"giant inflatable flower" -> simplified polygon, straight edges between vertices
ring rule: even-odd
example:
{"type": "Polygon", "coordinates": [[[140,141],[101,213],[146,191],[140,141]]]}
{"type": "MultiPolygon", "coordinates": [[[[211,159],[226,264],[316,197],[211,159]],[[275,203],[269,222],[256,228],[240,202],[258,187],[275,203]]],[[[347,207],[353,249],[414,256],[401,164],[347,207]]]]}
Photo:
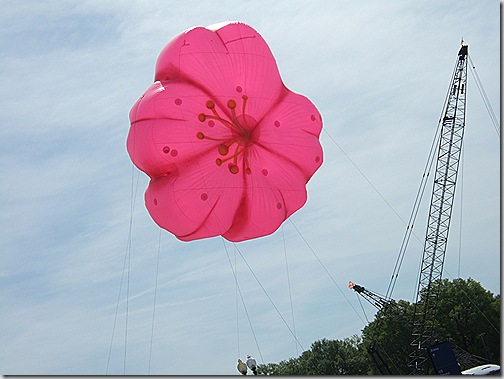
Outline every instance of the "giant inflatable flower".
{"type": "Polygon", "coordinates": [[[319,140],[322,124],[320,113],[308,99],[287,89],[282,81],[274,58],[267,44],[255,30],[246,24],[236,22],[203,27],[196,27],[179,34],[162,51],[156,63],[155,81],[130,110],[131,125],[127,141],[127,150],[134,164],[151,178],[145,194],[146,207],[154,221],[183,241],[187,241],[221,235],[230,241],[241,241],[271,234],[291,215],[303,206],[307,200],[306,183],[322,163],[323,153],[319,140]]]}

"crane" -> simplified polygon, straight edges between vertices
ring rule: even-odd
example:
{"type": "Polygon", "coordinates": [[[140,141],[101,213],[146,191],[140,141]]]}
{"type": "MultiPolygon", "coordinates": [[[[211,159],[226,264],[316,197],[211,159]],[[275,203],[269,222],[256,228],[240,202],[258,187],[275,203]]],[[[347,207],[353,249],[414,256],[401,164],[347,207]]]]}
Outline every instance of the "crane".
{"type": "MultiPolygon", "coordinates": [[[[427,372],[428,348],[434,341],[434,336],[433,322],[435,318],[438,293],[436,288],[433,284],[441,280],[446,250],[462,146],[465,124],[468,50],[468,46],[462,41],[452,77],[446,102],[444,107],[439,140],[437,147],[437,159],[424,246],[418,283],[417,283],[414,313],[412,320],[412,335],[410,359],[408,366],[413,374],[423,374],[427,372]]],[[[379,310],[389,303],[388,298],[382,296],[359,285],[350,282],[349,287],[358,293],[379,310]]],[[[388,366],[382,360],[377,367],[382,371],[379,366],[388,366]]],[[[373,361],[376,365],[372,350],[370,351],[373,361]]]]}
{"type": "MultiPolygon", "coordinates": [[[[363,297],[376,308],[380,310],[390,303],[385,297],[366,288],[360,285],[354,283],[350,281],[348,287],[363,297]]],[[[369,355],[373,363],[378,370],[382,375],[392,375],[393,373],[390,368],[387,361],[382,355],[374,342],[369,345],[367,349],[369,355]]]]}
{"type": "Polygon", "coordinates": [[[349,282],[348,288],[353,290],[359,294],[363,297],[376,308],[379,310],[383,308],[389,301],[385,297],[366,288],[360,285],[356,284],[352,282],[349,282]]]}
{"type": "Polygon", "coordinates": [[[447,101],[445,107],[437,153],[437,160],[423,253],[419,278],[417,285],[415,307],[412,325],[413,329],[409,367],[417,374],[425,373],[428,356],[427,348],[433,341],[434,334],[433,323],[436,313],[437,298],[438,294],[434,283],[441,280],[445,257],[461,152],[465,125],[465,118],[467,77],[468,45],[461,44],[452,78],[447,101]]]}

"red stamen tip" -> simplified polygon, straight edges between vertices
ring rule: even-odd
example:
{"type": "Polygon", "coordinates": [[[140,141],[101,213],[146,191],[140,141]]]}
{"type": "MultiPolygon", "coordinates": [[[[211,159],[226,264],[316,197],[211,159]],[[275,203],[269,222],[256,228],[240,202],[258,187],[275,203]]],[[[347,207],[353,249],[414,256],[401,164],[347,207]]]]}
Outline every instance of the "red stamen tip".
{"type": "Polygon", "coordinates": [[[229,171],[233,174],[237,174],[239,171],[239,169],[237,165],[233,164],[229,164],[229,171]]]}
{"type": "Polygon", "coordinates": [[[218,147],[218,151],[220,155],[224,156],[228,154],[228,146],[223,144],[218,147]]]}

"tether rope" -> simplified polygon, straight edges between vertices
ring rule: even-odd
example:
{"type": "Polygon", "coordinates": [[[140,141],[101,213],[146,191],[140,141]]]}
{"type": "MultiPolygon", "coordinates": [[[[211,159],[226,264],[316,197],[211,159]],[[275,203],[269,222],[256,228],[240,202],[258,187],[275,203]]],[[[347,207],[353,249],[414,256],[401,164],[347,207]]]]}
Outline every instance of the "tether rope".
{"type": "Polygon", "coordinates": [[[338,148],[342,153],[354,167],[368,183],[371,187],[379,196],[392,211],[399,219],[406,227],[408,225],[404,220],[399,214],[392,206],[373,183],[370,180],[364,173],[350,157],[336,141],[327,130],[328,129],[323,129],[324,132],[330,139],[338,148]]]}
{"type": "MultiPolygon", "coordinates": [[[[239,289],[238,284],[236,281],[236,276],[235,278],[235,286],[236,290],[235,294],[236,312],[236,320],[237,340],[237,357],[241,357],[240,348],[240,334],[239,313],[239,289]]],[[[234,272],[238,271],[237,270],[237,255],[235,252],[234,257],[234,272]]]]}
{"type": "Polygon", "coordinates": [[[358,312],[353,305],[349,300],[328,270],[321,260],[315,252],[308,242],[294,223],[290,217],[289,220],[301,238],[315,257],[326,273],[341,293],[350,306],[354,311],[361,321],[364,323],[364,321],[358,312]]]}
{"type": "MultiPolygon", "coordinates": [[[[281,227],[284,252],[285,260],[286,267],[287,279],[289,294],[291,312],[293,328],[295,340],[297,334],[296,331],[294,313],[292,295],[289,269],[287,255],[286,241],[285,238],[284,228],[283,223],[281,227]]],[[[298,346],[296,342],[296,340],[295,342],[296,356],[299,355],[298,346]]]]}
{"type": "MultiPolygon", "coordinates": [[[[129,291],[129,282],[130,260],[132,241],[132,235],[133,215],[136,203],[136,197],[140,175],[138,172],[136,184],[134,178],[135,168],[133,164],[131,166],[131,180],[130,203],[130,215],[128,231],[128,235],[124,258],[118,296],[116,303],[116,308],[108,356],[106,370],[106,375],[108,375],[114,337],[118,316],[118,312],[123,285],[127,262],[128,262],[127,277],[128,285],[127,283],[128,293],[125,301],[128,303],[129,291]]],[[[124,348],[124,354],[123,373],[125,374],[126,367],[127,335],[128,306],[126,309],[126,326],[124,348]]]]}
{"type": "Polygon", "coordinates": [[[162,234],[162,230],[160,227],[159,234],[158,243],[157,258],[156,269],[155,280],[154,297],[153,302],[152,319],[151,328],[150,345],[149,354],[148,375],[150,375],[151,368],[152,353],[154,334],[155,317],[156,305],[158,285],[159,267],[160,262],[161,240],[162,234]]]}
{"type": "Polygon", "coordinates": [[[254,329],[252,324],[251,319],[246,306],[238,281],[237,276],[230,259],[228,250],[223,238],[222,237],[222,242],[224,246],[228,260],[235,280],[236,287],[238,290],[249,324],[253,336],[262,362],[264,363],[264,361],[254,329]]]}
{"type": "Polygon", "coordinates": [[[240,250],[236,244],[237,243],[233,243],[236,248],[237,251],[240,256],[245,263],[251,273],[270,302],[285,325],[301,348],[304,350],[304,348],[297,338],[295,334],[290,327],[275,304],[254,272],[251,267],[245,259],[243,255],[240,250]]]}

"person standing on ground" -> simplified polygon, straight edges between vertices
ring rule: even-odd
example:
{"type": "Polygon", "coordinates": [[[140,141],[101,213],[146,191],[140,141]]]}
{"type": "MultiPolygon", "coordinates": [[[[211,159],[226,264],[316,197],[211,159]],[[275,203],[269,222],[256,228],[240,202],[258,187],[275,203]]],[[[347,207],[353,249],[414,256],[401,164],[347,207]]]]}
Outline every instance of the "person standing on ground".
{"type": "Polygon", "coordinates": [[[247,375],[247,365],[240,359],[238,359],[238,363],[237,368],[239,372],[243,375],[247,375]]]}
{"type": "Polygon", "coordinates": [[[254,375],[257,375],[257,364],[255,359],[249,355],[247,355],[247,359],[246,364],[252,371],[254,375]]]}

